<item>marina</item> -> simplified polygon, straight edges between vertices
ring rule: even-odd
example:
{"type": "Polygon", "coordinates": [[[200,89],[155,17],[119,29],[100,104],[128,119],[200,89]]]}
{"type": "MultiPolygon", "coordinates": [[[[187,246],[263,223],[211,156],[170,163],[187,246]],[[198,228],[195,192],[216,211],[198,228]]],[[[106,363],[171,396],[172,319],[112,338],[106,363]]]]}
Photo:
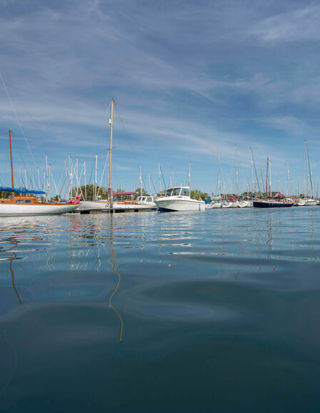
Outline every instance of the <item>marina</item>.
{"type": "Polygon", "coordinates": [[[111,0],[25,1],[10,0],[0,2],[0,413],[319,413],[320,368],[320,223],[319,56],[318,52],[320,4],[309,1],[168,1],[111,0]]]}

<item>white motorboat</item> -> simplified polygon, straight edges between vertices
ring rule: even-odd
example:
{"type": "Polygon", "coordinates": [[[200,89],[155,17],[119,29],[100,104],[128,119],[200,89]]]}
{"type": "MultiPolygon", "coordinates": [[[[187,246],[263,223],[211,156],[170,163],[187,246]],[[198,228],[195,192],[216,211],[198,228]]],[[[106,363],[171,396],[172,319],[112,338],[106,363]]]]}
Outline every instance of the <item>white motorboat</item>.
{"type": "Polygon", "coordinates": [[[143,208],[146,209],[156,210],[158,208],[154,200],[154,198],[155,197],[147,195],[149,196],[139,196],[136,201],[136,202],[138,206],[143,208]]]}
{"type": "Polygon", "coordinates": [[[165,191],[165,195],[155,199],[155,202],[158,207],[160,211],[205,211],[205,202],[202,200],[191,199],[190,194],[190,187],[173,187],[175,188],[170,188],[165,191]]]}
{"type": "Polygon", "coordinates": [[[154,207],[156,207],[153,196],[149,196],[150,195],[146,196],[139,196],[136,201],[137,204],[140,205],[148,205],[154,207]]]}

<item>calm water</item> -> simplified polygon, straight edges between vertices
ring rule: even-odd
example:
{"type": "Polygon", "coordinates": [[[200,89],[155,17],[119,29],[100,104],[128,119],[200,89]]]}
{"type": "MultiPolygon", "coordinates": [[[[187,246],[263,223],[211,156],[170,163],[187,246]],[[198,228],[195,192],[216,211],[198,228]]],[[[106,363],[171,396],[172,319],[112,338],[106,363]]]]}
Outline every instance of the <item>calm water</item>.
{"type": "Polygon", "coordinates": [[[320,207],[271,210],[212,210],[205,213],[154,213],[26,218],[14,219],[0,219],[0,410],[6,412],[204,412],[219,411],[304,412],[319,411],[320,349],[320,207]]]}

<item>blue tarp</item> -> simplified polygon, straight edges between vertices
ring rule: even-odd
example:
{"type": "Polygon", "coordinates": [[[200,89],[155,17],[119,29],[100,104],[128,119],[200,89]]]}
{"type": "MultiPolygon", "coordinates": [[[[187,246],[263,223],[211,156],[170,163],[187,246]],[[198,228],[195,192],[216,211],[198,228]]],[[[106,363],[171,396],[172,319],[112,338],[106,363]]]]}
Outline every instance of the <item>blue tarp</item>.
{"type": "Polygon", "coordinates": [[[23,194],[33,194],[42,195],[46,193],[44,191],[32,190],[23,189],[7,187],[0,187],[0,191],[11,192],[13,192],[23,194]]]}

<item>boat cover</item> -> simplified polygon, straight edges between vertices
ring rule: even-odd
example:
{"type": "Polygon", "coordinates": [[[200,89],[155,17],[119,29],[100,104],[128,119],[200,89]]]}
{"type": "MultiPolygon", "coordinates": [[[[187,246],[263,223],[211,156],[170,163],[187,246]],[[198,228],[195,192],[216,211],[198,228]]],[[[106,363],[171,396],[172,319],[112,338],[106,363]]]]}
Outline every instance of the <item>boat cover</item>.
{"type": "Polygon", "coordinates": [[[0,187],[0,191],[11,192],[13,192],[23,194],[36,194],[40,195],[47,194],[43,191],[33,190],[29,190],[22,188],[18,188],[4,187],[0,187]]]}

